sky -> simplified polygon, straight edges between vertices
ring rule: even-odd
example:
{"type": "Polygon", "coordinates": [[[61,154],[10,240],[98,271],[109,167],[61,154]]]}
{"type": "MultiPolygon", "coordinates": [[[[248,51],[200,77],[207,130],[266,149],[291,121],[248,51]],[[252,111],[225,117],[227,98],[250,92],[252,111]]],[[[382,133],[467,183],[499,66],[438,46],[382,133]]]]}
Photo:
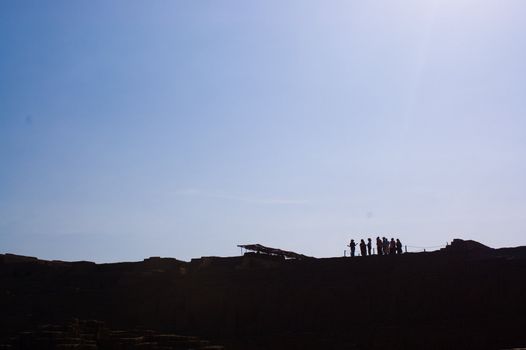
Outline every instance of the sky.
{"type": "Polygon", "coordinates": [[[0,2],[0,251],[57,260],[136,261],[154,255],[188,260],[200,256],[239,256],[238,244],[257,243],[319,257],[341,256],[351,238],[399,237],[408,250],[443,246],[455,238],[472,239],[493,247],[526,246],[526,2],[519,0],[405,0],[339,1],[331,0],[117,1],[45,1],[5,0],[0,2]]]}

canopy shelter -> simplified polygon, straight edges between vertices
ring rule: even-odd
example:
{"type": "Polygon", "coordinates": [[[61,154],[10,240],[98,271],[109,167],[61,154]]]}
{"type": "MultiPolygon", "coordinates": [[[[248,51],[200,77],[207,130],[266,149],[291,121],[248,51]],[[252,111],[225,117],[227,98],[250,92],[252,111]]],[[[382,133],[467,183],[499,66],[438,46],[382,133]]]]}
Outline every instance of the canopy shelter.
{"type": "Polygon", "coordinates": [[[270,255],[280,256],[284,258],[293,259],[304,259],[309,257],[304,255],[289,251],[287,251],[275,248],[266,247],[262,245],[258,244],[251,244],[249,245],[238,245],[238,247],[251,251],[258,253],[262,253],[270,255]]]}

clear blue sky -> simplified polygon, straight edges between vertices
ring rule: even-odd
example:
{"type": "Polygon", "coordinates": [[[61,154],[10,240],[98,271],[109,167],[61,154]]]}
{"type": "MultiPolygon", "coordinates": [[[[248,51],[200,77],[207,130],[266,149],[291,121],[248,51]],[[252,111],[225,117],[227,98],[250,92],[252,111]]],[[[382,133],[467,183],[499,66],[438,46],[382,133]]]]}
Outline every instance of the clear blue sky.
{"type": "Polygon", "coordinates": [[[494,247],[526,245],[526,2],[521,0],[293,1],[39,1],[5,0],[0,2],[0,251],[51,259],[108,261],[135,260],[158,255],[188,259],[205,255],[239,255],[236,244],[259,243],[320,257],[341,255],[349,239],[381,236],[400,237],[404,245],[437,246],[457,237],[473,239],[494,247]]]}

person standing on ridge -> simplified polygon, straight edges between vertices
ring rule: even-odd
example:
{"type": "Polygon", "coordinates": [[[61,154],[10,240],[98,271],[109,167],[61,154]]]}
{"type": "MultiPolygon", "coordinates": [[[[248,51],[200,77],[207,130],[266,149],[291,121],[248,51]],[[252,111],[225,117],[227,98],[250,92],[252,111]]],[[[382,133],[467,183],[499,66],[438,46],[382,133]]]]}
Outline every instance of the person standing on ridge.
{"type": "Polygon", "coordinates": [[[389,242],[386,237],[383,237],[383,253],[384,255],[388,255],[389,253],[389,242]]]}
{"type": "Polygon", "coordinates": [[[367,252],[370,257],[372,254],[372,242],[371,238],[368,238],[367,247],[367,252]]]}
{"type": "Polygon", "coordinates": [[[383,245],[382,240],[378,237],[376,238],[377,254],[379,255],[383,255],[383,245]]]}
{"type": "Polygon", "coordinates": [[[360,246],[361,256],[364,256],[368,255],[366,253],[366,245],[364,240],[362,239],[361,238],[360,246]]]}
{"type": "Polygon", "coordinates": [[[353,239],[351,239],[349,244],[351,257],[354,257],[355,256],[355,252],[356,244],[353,239]]]}
{"type": "Polygon", "coordinates": [[[395,238],[391,238],[391,240],[389,246],[389,254],[392,255],[396,254],[396,243],[394,239],[395,238]]]}
{"type": "Polygon", "coordinates": [[[401,242],[397,237],[396,242],[396,248],[397,254],[402,254],[402,244],[401,242]]]}

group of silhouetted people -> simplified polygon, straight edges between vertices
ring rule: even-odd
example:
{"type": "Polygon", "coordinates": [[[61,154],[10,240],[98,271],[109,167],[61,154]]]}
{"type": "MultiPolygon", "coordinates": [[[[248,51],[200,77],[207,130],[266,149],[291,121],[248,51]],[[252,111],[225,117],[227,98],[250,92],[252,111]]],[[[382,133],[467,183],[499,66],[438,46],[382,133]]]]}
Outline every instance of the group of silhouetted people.
{"type": "MultiPolygon", "coordinates": [[[[402,245],[401,241],[397,237],[396,241],[393,237],[390,241],[385,237],[376,237],[376,255],[389,255],[402,254],[402,245]]],[[[350,256],[354,258],[356,247],[359,245],[361,256],[372,255],[372,241],[369,237],[366,244],[363,238],[358,245],[352,238],[348,246],[350,247],[350,256]]]]}

